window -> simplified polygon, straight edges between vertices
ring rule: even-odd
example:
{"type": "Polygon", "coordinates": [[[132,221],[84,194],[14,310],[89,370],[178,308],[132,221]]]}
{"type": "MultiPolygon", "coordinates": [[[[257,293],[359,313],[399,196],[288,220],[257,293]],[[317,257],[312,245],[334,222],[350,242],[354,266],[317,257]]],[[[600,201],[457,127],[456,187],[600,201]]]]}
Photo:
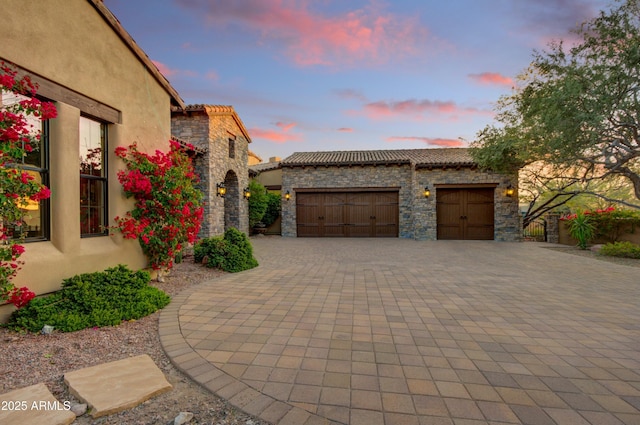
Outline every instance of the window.
{"type": "Polygon", "coordinates": [[[231,136],[228,140],[229,152],[229,158],[235,158],[235,138],[231,138],[231,136]]]}
{"type": "Polygon", "coordinates": [[[82,116],[80,120],[79,138],[80,142],[80,229],[82,237],[106,235],[107,231],[106,227],[107,223],[107,185],[105,152],[107,136],[107,128],[104,123],[82,116]]]}
{"type": "MultiPolygon", "coordinates": [[[[29,115],[28,120],[32,126],[34,133],[40,132],[40,142],[36,144],[32,144],[32,151],[27,153],[20,163],[12,165],[24,171],[34,177],[34,180],[49,187],[49,121],[42,121],[29,115]]],[[[24,208],[25,214],[21,225],[10,226],[9,232],[15,237],[23,236],[26,242],[48,240],[50,236],[49,225],[49,200],[36,201],[27,200],[27,204],[24,208]]],[[[3,93],[0,105],[7,105],[27,98],[13,93],[3,93]]]]}

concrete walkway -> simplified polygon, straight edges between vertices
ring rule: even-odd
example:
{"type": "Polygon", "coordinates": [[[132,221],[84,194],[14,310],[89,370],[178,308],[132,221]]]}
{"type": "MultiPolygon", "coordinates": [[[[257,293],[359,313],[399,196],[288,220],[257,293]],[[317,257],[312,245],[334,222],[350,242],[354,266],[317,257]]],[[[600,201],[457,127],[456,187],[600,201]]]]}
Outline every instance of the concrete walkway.
{"type": "Polygon", "coordinates": [[[353,425],[454,424],[640,424],[640,270],[543,248],[543,244],[450,241],[422,242],[407,240],[254,238],[253,242],[260,268],[222,277],[180,295],[160,314],[160,341],[174,363],[191,377],[241,409],[270,422],[289,425],[340,423],[353,425]]]}

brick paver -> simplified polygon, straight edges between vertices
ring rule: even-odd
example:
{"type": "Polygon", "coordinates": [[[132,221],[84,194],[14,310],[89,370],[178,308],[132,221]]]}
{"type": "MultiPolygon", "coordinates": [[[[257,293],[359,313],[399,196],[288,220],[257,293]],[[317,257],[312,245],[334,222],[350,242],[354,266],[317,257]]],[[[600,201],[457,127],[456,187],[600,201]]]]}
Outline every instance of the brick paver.
{"type": "Polygon", "coordinates": [[[245,411],[274,423],[295,425],[320,423],[371,424],[492,423],[561,424],[640,423],[640,269],[554,251],[545,244],[449,241],[425,242],[396,239],[296,239],[272,237],[252,239],[261,267],[209,281],[175,298],[160,316],[160,338],[171,360],[195,380],[245,411]]]}

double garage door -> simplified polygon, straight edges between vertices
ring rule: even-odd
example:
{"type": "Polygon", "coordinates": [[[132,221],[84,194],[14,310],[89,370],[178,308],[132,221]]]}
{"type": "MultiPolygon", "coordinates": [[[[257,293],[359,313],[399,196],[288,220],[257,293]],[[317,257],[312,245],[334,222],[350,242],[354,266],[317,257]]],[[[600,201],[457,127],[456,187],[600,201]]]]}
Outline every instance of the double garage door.
{"type": "Polygon", "coordinates": [[[297,236],[302,237],[398,237],[398,190],[392,191],[350,192],[296,192],[297,236]]]}
{"type": "MultiPolygon", "coordinates": [[[[387,191],[301,192],[296,192],[297,233],[298,237],[398,237],[399,227],[398,190],[387,191]]],[[[436,205],[437,215],[437,239],[478,240],[494,240],[494,188],[437,188],[436,205]]]]}

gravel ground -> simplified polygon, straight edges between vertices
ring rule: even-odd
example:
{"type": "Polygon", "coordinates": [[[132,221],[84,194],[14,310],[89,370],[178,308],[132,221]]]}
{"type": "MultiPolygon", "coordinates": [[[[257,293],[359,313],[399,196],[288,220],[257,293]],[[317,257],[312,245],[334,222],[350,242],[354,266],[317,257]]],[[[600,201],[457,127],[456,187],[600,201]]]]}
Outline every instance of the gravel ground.
{"type": "MultiPolygon", "coordinates": [[[[158,334],[158,318],[161,313],[157,312],[142,319],[123,323],[119,326],[91,329],[70,333],[55,332],[51,335],[27,334],[16,333],[0,327],[0,393],[43,382],[59,401],[79,402],[68,391],[63,381],[64,373],[82,368],[147,353],[162,371],[173,386],[172,390],[151,399],[132,409],[95,420],[87,414],[77,418],[74,424],[153,425],[173,423],[173,419],[182,411],[192,412],[195,416],[189,424],[226,425],[266,425],[266,423],[241,412],[189,379],[173,366],[161,347],[158,334]]],[[[164,283],[151,282],[171,296],[201,282],[221,276],[223,272],[195,265],[190,258],[175,266],[164,283]]]]}
{"type": "Polygon", "coordinates": [[[544,246],[545,248],[557,251],[585,257],[592,258],[595,260],[613,263],[633,267],[640,267],[640,259],[616,257],[601,255],[588,249],[586,250],[582,250],[575,246],[557,245],[551,246],[544,246]]]}

